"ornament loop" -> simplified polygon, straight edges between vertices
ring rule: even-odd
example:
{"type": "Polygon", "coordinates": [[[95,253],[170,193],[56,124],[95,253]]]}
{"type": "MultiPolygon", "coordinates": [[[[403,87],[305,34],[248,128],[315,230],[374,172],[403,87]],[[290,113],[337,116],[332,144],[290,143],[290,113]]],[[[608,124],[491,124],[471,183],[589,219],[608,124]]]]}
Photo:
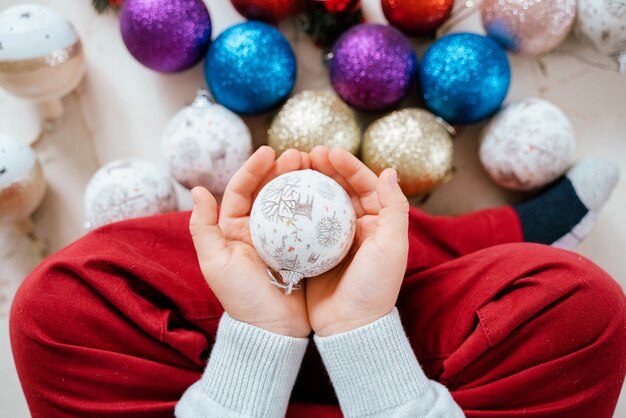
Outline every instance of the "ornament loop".
{"type": "Polygon", "coordinates": [[[437,122],[438,122],[448,131],[450,135],[454,137],[457,134],[456,129],[442,118],[437,116],[436,118],[437,122]]]}
{"type": "Polygon", "coordinates": [[[298,290],[302,288],[302,284],[298,282],[304,277],[301,273],[294,272],[285,270],[281,270],[281,272],[279,272],[280,278],[277,278],[274,270],[268,267],[267,271],[270,278],[271,283],[277,287],[281,289],[285,289],[285,294],[287,295],[291,294],[292,290],[298,290]]]}
{"type": "Polygon", "coordinates": [[[201,109],[206,108],[216,103],[213,98],[207,89],[202,87],[197,90],[197,94],[191,106],[193,108],[197,109],[201,109]]]}

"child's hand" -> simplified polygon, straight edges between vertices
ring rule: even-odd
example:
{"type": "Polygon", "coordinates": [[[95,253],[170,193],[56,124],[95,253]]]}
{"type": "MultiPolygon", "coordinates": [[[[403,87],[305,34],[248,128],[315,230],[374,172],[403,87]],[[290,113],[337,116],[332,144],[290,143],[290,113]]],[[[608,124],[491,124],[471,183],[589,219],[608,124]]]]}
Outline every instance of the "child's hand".
{"type": "Polygon", "coordinates": [[[234,176],[228,185],[223,197],[218,221],[216,200],[205,188],[197,187],[193,189],[194,207],[190,222],[190,228],[202,272],[209,285],[231,317],[275,333],[296,337],[307,337],[311,330],[307,315],[304,292],[299,290],[287,297],[282,290],[271,284],[266,264],[260,259],[252,245],[249,230],[249,214],[255,197],[263,185],[279,175],[296,170],[310,168],[309,155],[288,149],[276,162],[274,151],[268,147],[260,147],[234,176]]]}
{"type": "Polygon", "coordinates": [[[343,150],[329,150],[323,147],[317,147],[309,154],[313,168],[333,178],[341,184],[350,196],[357,215],[357,224],[355,240],[349,255],[334,269],[320,276],[306,279],[306,298],[310,324],[317,335],[326,336],[348,331],[373,322],[391,311],[396,302],[405,271],[408,252],[408,215],[409,205],[397,182],[396,172],[388,168],[378,177],[354,156],[343,150]]]}

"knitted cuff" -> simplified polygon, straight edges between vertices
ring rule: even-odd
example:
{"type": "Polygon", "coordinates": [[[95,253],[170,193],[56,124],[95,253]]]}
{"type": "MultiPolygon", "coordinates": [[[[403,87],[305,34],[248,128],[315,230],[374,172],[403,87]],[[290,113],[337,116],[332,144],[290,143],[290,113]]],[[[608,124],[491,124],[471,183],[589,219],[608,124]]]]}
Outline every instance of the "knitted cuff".
{"type": "MultiPolygon", "coordinates": [[[[308,338],[295,338],[276,334],[237,320],[231,317],[225,312],[220,321],[216,341],[211,353],[207,367],[200,381],[189,389],[189,400],[197,400],[200,396],[209,398],[215,404],[232,412],[251,417],[275,417],[284,416],[287,408],[290,395],[308,343],[308,338]]],[[[184,395],[181,404],[186,399],[184,395]]]]}
{"type": "Polygon", "coordinates": [[[378,414],[416,400],[423,404],[419,409],[428,410],[436,401],[429,388],[429,381],[420,367],[402,326],[397,308],[394,308],[390,313],[376,321],[367,325],[348,332],[325,337],[314,336],[315,342],[334,386],[343,412],[346,417],[366,416],[378,414]]]}

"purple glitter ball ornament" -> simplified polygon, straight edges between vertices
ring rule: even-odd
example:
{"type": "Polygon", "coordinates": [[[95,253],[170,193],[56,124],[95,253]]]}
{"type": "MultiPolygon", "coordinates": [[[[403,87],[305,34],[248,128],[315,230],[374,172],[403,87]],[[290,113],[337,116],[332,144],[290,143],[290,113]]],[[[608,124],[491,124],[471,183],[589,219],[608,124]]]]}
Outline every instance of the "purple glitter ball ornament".
{"type": "Polygon", "coordinates": [[[170,73],[184,70],[194,65],[204,56],[211,41],[211,22],[208,10],[202,0],[124,0],[120,14],[120,27],[123,40],[130,53],[141,63],[147,67],[159,72],[170,73]]]}
{"type": "Polygon", "coordinates": [[[358,109],[373,111],[385,109],[397,104],[406,96],[417,71],[418,63],[410,41],[398,30],[389,26],[377,24],[361,24],[350,29],[341,36],[333,47],[329,64],[330,80],[335,90],[344,100],[358,109]]]}

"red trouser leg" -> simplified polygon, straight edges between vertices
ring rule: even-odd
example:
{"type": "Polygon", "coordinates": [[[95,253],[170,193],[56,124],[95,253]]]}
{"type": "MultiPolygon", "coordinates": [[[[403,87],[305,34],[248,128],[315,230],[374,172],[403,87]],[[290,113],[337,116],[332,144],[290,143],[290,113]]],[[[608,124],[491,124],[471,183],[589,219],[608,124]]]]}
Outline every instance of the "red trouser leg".
{"type": "MultiPolygon", "coordinates": [[[[521,240],[519,223],[512,209],[508,208],[454,218],[433,218],[411,211],[411,247],[408,273],[398,304],[411,341],[428,375],[449,385],[453,395],[469,415],[515,416],[534,408],[555,412],[540,416],[578,417],[601,400],[606,411],[614,404],[624,373],[624,298],[620,288],[599,269],[576,255],[533,245],[489,246],[521,240]],[[607,389],[592,399],[591,394],[607,389]]],[[[115,224],[98,230],[45,261],[25,281],[14,301],[11,317],[11,338],[17,368],[33,417],[133,417],[170,416],[183,391],[201,376],[223,310],[200,274],[187,230],[188,212],[115,224]]],[[[338,406],[310,404],[334,401],[333,393],[311,343],[292,397],[288,417],[340,417],[338,406]]]]}

